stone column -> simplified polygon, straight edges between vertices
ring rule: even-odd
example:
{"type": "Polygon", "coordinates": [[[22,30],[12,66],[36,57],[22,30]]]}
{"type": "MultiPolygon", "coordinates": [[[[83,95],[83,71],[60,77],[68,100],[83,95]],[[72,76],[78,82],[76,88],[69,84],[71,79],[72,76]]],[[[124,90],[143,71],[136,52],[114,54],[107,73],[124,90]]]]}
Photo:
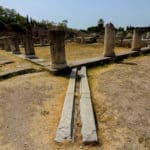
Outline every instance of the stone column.
{"type": "Polygon", "coordinates": [[[83,35],[81,35],[81,44],[84,44],[85,43],[85,39],[83,35]]]}
{"type": "Polygon", "coordinates": [[[16,54],[20,54],[19,41],[18,36],[16,35],[12,37],[11,40],[11,47],[12,53],[16,54]]]}
{"type": "Polygon", "coordinates": [[[135,50],[140,50],[141,46],[141,34],[139,30],[138,29],[134,29],[133,37],[132,42],[132,50],[135,51],[133,50],[137,51],[135,50]]]}
{"type": "Polygon", "coordinates": [[[23,37],[24,41],[25,53],[26,57],[35,57],[35,53],[34,46],[33,42],[32,35],[31,33],[26,33],[23,37]]]}
{"type": "Polygon", "coordinates": [[[65,49],[65,31],[61,30],[51,30],[49,34],[50,36],[50,41],[51,57],[51,68],[54,69],[58,70],[61,69],[59,70],[66,68],[67,66],[66,60],[65,49]]]}
{"type": "Polygon", "coordinates": [[[8,51],[6,52],[11,52],[11,50],[10,43],[11,45],[10,41],[11,42],[9,38],[10,37],[4,37],[3,41],[4,43],[4,50],[8,51]]]}
{"type": "Polygon", "coordinates": [[[110,24],[106,24],[105,30],[104,45],[104,56],[107,57],[114,57],[115,55],[114,49],[115,47],[115,30],[113,24],[109,23],[110,24]]]}
{"type": "Polygon", "coordinates": [[[45,45],[45,39],[44,38],[46,37],[42,36],[40,38],[40,45],[43,46],[45,45]]]}
{"type": "Polygon", "coordinates": [[[4,41],[1,37],[0,39],[0,49],[3,50],[4,50],[4,41]]]}

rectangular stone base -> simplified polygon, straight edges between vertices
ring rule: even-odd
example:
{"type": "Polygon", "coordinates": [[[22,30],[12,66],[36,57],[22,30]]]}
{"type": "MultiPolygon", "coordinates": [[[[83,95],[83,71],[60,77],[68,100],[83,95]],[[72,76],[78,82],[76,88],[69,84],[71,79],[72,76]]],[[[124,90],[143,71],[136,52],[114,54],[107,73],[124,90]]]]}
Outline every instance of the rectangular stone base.
{"type": "Polygon", "coordinates": [[[34,55],[25,55],[26,58],[32,59],[36,59],[37,57],[34,55]]]}
{"type": "Polygon", "coordinates": [[[56,75],[60,75],[58,74],[64,75],[70,73],[71,69],[69,66],[64,67],[66,68],[59,69],[55,69],[50,67],[46,67],[46,69],[50,71],[52,73],[56,75]]]}

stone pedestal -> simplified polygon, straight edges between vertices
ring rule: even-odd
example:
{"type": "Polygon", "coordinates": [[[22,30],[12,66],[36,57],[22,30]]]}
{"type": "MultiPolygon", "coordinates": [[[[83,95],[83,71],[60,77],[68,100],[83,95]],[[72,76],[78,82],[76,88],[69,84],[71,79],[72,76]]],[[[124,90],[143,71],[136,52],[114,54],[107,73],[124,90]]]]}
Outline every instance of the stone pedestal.
{"type": "Polygon", "coordinates": [[[85,39],[83,35],[81,35],[81,44],[84,44],[85,43],[85,39]]]}
{"type": "Polygon", "coordinates": [[[26,57],[34,57],[35,55],[34,44],[33,43],[32,34],[30,33],[26,33],[23,37],[24,42],[25,52],[26,57]]]}
{"type": "Polygon", "coordinates": [[[104,56],[107,57],[114,57],[115,55],[114,49],[115,47],[115,30],[113,24],[109,23],[110,24],[106,24],[105,30],[104,45],[104,56]]]}
{"type": "Polygon", "coordinates": [[[53,30],[49,32],[50,40],[51,57],[51,69],[54,69],[59,70],[67,68],[66,58],[65,51],[65,31],[59,30],[53,30]]]}
{"type": "Polygon", "coordinates": [[[0,49],[3,50],[4,50],[4,43],[2,38],[0,38],[0,49]]]}
{"type": "Polygon", "coordinates": [[[6,52],[11,52],[11,46],[10,48],[11,42],[9,38],[10,37],[5,37],[3,40],[4,44],[4,50],[8,51],[6,52]]]}
{"type": "Polygon", "coordinates": [[[16,35],[12,37],[11,40],[11,47],[12,53],[16,54],[20,54],[19,41],[18,36],[16,35]]]}
{"type": "Polygon", "coordinates": [[[46,41],[46,37],[45,36],[41,36],[40,39],[40,46],[43,46],[47,44],[46,41]]]}
{"type": "Polygon", "coordinates": [[[140,50],[141,46],[141,34],[139,30],[138,29],[134,29],[133,37],[132,42],[132,49],[133,51],[136,50],[134,51],[140,50]]]}

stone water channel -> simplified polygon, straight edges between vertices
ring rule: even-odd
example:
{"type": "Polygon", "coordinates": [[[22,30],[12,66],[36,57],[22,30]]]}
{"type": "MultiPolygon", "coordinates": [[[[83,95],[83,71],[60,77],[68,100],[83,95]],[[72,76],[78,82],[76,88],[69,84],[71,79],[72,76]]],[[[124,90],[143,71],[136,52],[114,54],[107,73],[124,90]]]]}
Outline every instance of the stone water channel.
{"type": "Polygon", "coordinates": [[[64,104],[60,121],[58,127],[55,140],[58,142],[70,141],[74,142],[81,141],[82,139],[83,143],[94,143],[98,142],[96,127],[95,121],[94,114],[91,97],[90,90],[86,73],[86,67],[81,67],[80,71],[77,68],[73,69],[70,75],[70,79],[67,92],[66,95],[64,104]]]}

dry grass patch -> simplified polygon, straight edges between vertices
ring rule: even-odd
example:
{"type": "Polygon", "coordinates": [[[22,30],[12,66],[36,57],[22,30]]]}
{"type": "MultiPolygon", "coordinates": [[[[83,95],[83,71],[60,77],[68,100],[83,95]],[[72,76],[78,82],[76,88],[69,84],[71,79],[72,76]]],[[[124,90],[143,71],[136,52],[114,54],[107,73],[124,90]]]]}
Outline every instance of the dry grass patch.
{"type": "MultiPolygon", "coordinates": [[[[70,64],[70,62],[80,60],[89,58],[96,57],[103,55],[103,44],[96,43],[92,44],[87,44],[71,43],[67,43],[65,48],[66,50],[66,54],[67,60],[70,64]]],[[[45,46],[47,47],[35,47],[36,53],[36,54],[39,58],[43,58],[49,61],[50,61],[51,58],[50,53],[50,46],[45,46]]],[[[116,53],[120,53],[126,51],[127,49],[128,48],[116,47],[116,50],[115,48],[116,53]]],[[[22,47],[22,52],[24,52],[24,50],[22,47]]]]}
{"type": "Polygon", "coordinates": [[[57,77],[45,72],[41,73],[36,73],[20,76],[0,82],[0,126],[0,146],[2,150],[8,149],[11,150],[25,149],[38,150],[76,150],[80,149],[87,150],[97,150],[99,146],[86,145],[88,146],[83,145],[81,141],[78,141],[74,143],[67,143],[59,144],[54,141],[56,134],[57,127],[60,119],[65,97],[66,92],[68,84],[68,77],[57,77]]]}
{"type": "Polygon", "coordinates": [[[150,117],[150,112],[148,108],[150,108],[150,100],[149,102],[150,96],[149,90],[150,84],[150,56],[140,56],[142,57],[131,58],[124,61],[118,64],[114,64],[109,66],[100,67],[92,68],[94,69],[89,69],[88,74],[91,88],[94,107],[98,124],[98,132],[99,136],[102,146],[101,145],[102,150],[123,149],[121,148],[128,149],[146,149],[144,148],[150,149],[150,120],[149,115],[150,117]]]}
{"type": "Polygon", "coordinates": [[[8,54],[8,53],[4,51],[0,51],[0,55],[3,56],[9,60],[13,61],[14,63],[7,64],[3,65],[0,65],[0,72],[10,71],[16,69],[30,67],[36,69],[40,69],[40,67],[28,61],[23,59],[11,54],[8,54]]]}
{"type": "Polygon", "coordinates": [[[8,149],[10,150],[27,149],[38,150],[42,150],[55,149],[54,146],[57,146],[54,141],[57,127],[61,114],[61,112],[68,83],[68,79],[64,77],[57,77],[49,74],[49,73],[44,72],[42,73],[37,73],[20,76],[7,80],[0,82],[0,124],[0,146],[2,150],[8,149]]]}

